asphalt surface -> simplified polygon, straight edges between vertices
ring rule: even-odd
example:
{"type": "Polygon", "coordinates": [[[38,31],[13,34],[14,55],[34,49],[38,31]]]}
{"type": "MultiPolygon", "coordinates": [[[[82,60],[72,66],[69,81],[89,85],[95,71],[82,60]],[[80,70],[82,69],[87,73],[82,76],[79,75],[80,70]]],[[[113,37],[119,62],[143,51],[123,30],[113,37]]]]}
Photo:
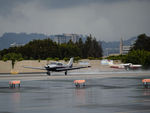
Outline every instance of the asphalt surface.
{"type": "Polygon", "coordinates": [[[16,75],[4,74],[6,75],[0,74],[0,113],[59,113],[75,113],[79,112],[86,113],[150,113],[150,89],[145,89],[142,84],[141,80],[145,78],[150,78],[150,73],[144,71],[142,72],[112,72],[90,73],[92,72],[86,73],[71,73],[65,77],[61,72],[60,74],[56,73],[51,76],[46,76],[46,74],[20,74],[16,75]],[[77,79],[86,79],[86,86],[84,87],[76,88],[73,81],[77,79]],[[21,86],[19,89],[18,87],[14,88],[9,88],[8,83],[11,80],[21,80],[21,86]]]}

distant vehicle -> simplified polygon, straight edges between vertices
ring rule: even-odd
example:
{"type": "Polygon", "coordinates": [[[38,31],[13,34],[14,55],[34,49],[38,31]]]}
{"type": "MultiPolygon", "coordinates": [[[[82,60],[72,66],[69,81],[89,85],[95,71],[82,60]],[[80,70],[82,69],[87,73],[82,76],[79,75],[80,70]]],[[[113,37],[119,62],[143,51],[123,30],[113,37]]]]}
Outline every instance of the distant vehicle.
{"type": "Polygon", "coordinates": [[[47,65],[44,65],[46,66],[42,68],[40,67],[32,67],[24,66],[24,68],[36,69],[43,70],[47,70],[47,75],[51,75],[50,71],[51,72],[56,72],[65,71],[65,75],[67,75],[67,71],[70,70],[74,70],[84,68],[88,68],[92,66],[87,66],[73,67],[73,58],[71,58],[68,64],[64,64],[60,62],[53,62],[47,65]]]}
{"type": "Polygon", "coordinates": [[[129,70],[133,70],[138,69],[142,67],[142,65],[140,65],[129,63],[125,63],[127,64],[110,64],[108,65],[112,68],[124,69],[129,70]]]}

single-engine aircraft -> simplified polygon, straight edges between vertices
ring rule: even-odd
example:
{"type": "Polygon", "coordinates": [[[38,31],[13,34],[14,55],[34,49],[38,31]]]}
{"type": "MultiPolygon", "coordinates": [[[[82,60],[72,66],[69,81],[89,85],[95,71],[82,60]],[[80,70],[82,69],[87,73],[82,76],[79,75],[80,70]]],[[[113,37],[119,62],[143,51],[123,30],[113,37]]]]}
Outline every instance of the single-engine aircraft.
{"type": "Polygon", "coordinates": [[[56,72],[65,71],[65,75],[67,75],[67,71],[70,70],[80,69],[83,68],[88,68],[92,66],[87,66],[73,67],[73,58],[70,58],[70,60],[68,64],[64,64],[60,62],[53,62],[49,64],[48,64],[41,68],[42,67],[32,67],[24,66],[24,68],[36,69],[43,70],[47,70],[47,75],[49,75],[50,77],[51,73],[49,72],[56,72]]]}
{"type": "Polygon", "coordinates": [[[125,63],[127,64],[110,64],[108,65],[112,68],[124,69],[127,70],[132,70],[139,69],[143,66],[142,65],[129,63],[125,63]]]}

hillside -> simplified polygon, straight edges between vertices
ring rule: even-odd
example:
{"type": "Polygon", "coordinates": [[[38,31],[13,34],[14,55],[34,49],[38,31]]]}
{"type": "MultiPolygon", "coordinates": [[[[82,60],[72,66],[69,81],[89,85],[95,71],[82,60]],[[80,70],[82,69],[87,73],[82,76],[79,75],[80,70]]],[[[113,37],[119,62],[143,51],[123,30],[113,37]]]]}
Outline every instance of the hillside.
{"type": "MultiPolygon", "coordinates": [[[[4,33],[0,38],[0,50],[5,49],[3,48],[8,48],[13,44],[18,45],[22,45],[26,44],[30,41],[36,39],[42,39],[40,40],[48,38],[52,39],[52,40],[57,42],[58,40],[61,41],[57,38],[62,38],[61,42],[63,40],[64,42],[64,38],[67,38],[66,42],[67,40],[68,42],[71,38],[73,40],[75,38],[75,35],[77,39],[82,38],[82,39],[84,43],[87,37],[85,34],[85,36],[78,34],[69,34],[53,35],[49,35],[49,36],[44,34],[30,33],[32,34],[22,33],[4,33]],[[73,39],[72,38],[73,36],[73,39]]],[[[75,39],[74,41],[76,41],[75,39]]]]}
{"type": "MultiPolygon", "coordinates": [[[[42,39],[49,38],[54,39],[55,37],[54,35],[46,36],[48,35],[33,33],[29,34],[25,33],[4,33],[0,38],[0,50],[4,49],[5,48],[9,48],[11,44],[15,43],[18,44],[26,44],[30,41],[34,39],[42,39]]],[[[103,54],[104,56],[108,54],[117,53],[119,53],[119,47],[120,41],[114,41],[110,42],[100,41],[100,42],[102,45],[103,50],[103,54]]],[[[137,38],[136,37],[132,37],[132,38],[127,39],[129,40],[124,40],[123,43],[125,46],[130,45],[132,45],[137,38]]],[[[86,38],[83,38],[83,42],[85,42],[86,38]]]]}
{"type": "Polygon", "coordinates": [[[5,48],[9,48],[10,46],[10,44],[14,43],[21,44],[25,44],[34,39],[43,39],[49,37],[43,34],[39,34],[33,33],[29,34],[23,33],[6,33],[1,37],[0,38],[0,50],[4,49],[5,48]]]}
{"type": "MultiPolygon", "coordinates": [[[[103,51],[103,55],[106,56],[109,54],[112,54],[119,53],[120,43],[120,41],[116,41],[108,42],[103,41],[99,43],[103,44],[102,45],[103,51]]],[[[138,37],[134,37],[130,38],[126,40],[123,41],[123,45],[125,46],[129,46],[133,44],[137,38],[138,37]]]]}

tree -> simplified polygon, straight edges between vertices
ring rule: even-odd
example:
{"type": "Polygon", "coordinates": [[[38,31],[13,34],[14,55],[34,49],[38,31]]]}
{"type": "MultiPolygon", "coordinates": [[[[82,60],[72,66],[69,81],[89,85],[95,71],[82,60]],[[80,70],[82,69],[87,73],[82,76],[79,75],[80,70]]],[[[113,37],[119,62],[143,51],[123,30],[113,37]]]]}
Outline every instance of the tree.
{"type": "Polygon", "coordinates": [[[150,36],[149,38],[146,34],[143,34],[139,35],[136,41],[131,50],[139,50],[137,49],[142,50],[150,51],[150,36]]]}
{"type": "Polygon", "coordinates": [[[124,61],[122,62],[129,63],[129,62],[135,64],[140,64],[145,68],[149,68],[150,66],[150,52],[143,50],[134,50],[130,51],[122,60],[124,61]]]}
{"type": "Polygon", "coordinates": [[[47,59],[46,57],[47,63],[48,64],[51,59],[52,61],[52,58],[48,57],[47,59]]]}
{"type": "Polygon", "coordinates": [[[61,44],[57,44],[57,43],[52,41],[51,39],[37,40],[30,41],[29,43],[23,46],[19,47],[11,47],[7,49],[5,49],[1,51],[0,52],[1,57],[2,57],[7,54],[10,53],[22,54],[23,58],[26,59],[32,59],[30,60],[37,59],[35,60],[39,59],[43,60],[50,57],[54,59],[56,57],[60,59],[74,57],[86,58],[91,57],[97,58],[102,56],[102,53],[101,44],[97,42],[95,38],[93,39],[91,35],[89,36],[88,36],[86,41],[83,44],[82,39],[78,39],[80,40],[76,43],[73,43],[71,40],[67,43],[61,44]]]}
{"type": "Polygon", "coordinates": [[[91,52],[90,49],[92,46],[92,36],[90,36],[92,35],[88,36],[86,41],[85,42],[84,46],[83,57],[85,58],[90,57],[91,52]]]}
{"type": "Polygon", "coordinates": [[[96,41],[96,38],[92,38],[91,34],[88,38],[87,36],[87,39],[84,45],[83,55],[85,55],[83,57],[85,58],[90,57],[99,58],[97,57],[102,57],[102,49],[101,44],[96,41]]]}
{"type": "Polygon", "coordinates": [[[2,58],[1,53],[0,55],[0,61],[2,58]]]}
{"type": "Polygon", "coordinates": [[[69,58],[65,57],[64,56],[63,60],[68,61],[69,61],[69,58]]]}
{"type": "Polygon", "coordinates": [[[59,58],[55,57],[54,59],[55,61],[59,61],[59,58]]]}
{"type": "Polygon", "coordinates": [[[150,66],[150,37],[145,34],[140,34],[142,35],[139,35],[136,41],[130,51],[122,60],[124,62],[130,62],[136,64],[142,64],[144,68],[149,68],[150,66]]]}
{"type": "Polygon", "coordinates": [[[80,57],[78,56],[74,58],[74,61],[78,62],[80,59],[80,57]]]}
{"type": "Polygon", "coordinates": [[[21,61],[22,59],[22,55],[20,54],[13,53],[9,53],[5,55],[4,54],[3,59],[4,61],[11,60],[12,62],[12,68],[14,68],[14,65],[16,61],[21,61]]]}
{"type": "Polygon", "coordinates": [[[76,44],[80,50],[79,53],[80,51],[79,56],[82,57],[83,57],[84,48],[84,44],[81,38],[80,37],[78,42],[76,42],[76,44]]]}
{"type": "Polygon", "coordinates": [[[102,57],[102,48],[100,44],[100,43],[97,42],[95,37],[92,41],[93,48],[92,52],[93,50],[93,57],[98,58],[98,57],[102,57]]]}

